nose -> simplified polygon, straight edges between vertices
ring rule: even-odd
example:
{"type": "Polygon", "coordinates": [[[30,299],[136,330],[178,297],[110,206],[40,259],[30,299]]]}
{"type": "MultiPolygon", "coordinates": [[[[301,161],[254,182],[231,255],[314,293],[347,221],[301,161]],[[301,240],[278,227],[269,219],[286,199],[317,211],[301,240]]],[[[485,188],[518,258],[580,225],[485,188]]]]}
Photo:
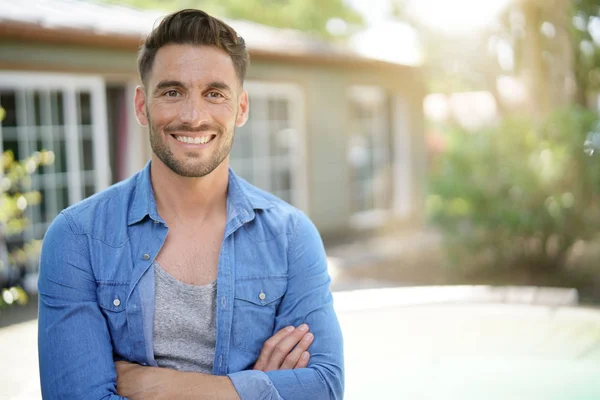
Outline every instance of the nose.
{"type": "Polygon", "coordinates": [[[193,97],[189,96],[183,103],[180,110],[180,119],[182,123],[192,126],[199,126],[204,123],[208,122],[208,115],[201,102],[193,97]]]}

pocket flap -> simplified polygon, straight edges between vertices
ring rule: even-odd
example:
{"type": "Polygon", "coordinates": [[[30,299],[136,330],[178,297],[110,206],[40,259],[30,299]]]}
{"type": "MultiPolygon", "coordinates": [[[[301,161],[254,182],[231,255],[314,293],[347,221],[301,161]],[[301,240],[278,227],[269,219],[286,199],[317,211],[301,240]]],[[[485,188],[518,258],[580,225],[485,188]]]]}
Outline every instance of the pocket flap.
{"type": "Polygon", "coordinates": [[[257,305],[266,305],[271,303],[282,297],[285,293],[287,286],[287,277],[271,277],[267,278],[261,278],[245,279],[236,281],[235,288],[235,298],[247,301],[257,305]]]}
{"type": "Polygon", "coordinates": [[[124,284],[107,284],[99,283],[97,289],[97,295],[98,303],[101,308],[114,312],[120,312],[125,310],[125,304],[128,296],[129,286],[124,284]]]}

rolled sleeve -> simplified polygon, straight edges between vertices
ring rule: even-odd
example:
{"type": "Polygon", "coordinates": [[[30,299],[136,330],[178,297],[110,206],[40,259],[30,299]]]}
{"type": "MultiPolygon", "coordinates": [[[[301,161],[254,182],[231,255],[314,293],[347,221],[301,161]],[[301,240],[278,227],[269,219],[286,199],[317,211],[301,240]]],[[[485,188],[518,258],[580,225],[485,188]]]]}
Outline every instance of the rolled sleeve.
{"type": "Polygon", "coordinates": [[[280,400],[281,398],[277,390],[268,376],[264,372],[256,370],[252,370],[248,371],[243,371],[230,374],[228,376],[231,380],[241,400],[280,400]]]}

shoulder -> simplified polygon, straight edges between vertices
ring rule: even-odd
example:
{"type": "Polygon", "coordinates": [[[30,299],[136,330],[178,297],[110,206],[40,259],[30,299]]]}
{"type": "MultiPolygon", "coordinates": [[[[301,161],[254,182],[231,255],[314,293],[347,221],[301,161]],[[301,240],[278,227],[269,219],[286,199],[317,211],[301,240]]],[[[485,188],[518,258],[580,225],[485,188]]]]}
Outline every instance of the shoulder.
{"type": "Polygon", "coordinates": [[[81,201],[63,210],[52,224],[62,225],[67,224],[74,235],[89,235],[96,238],[109,241],[116,240],[119,236],[119,230],[125,230],[127,223],[128,209],[135,194],[135,190],[138,173],[127,180],[120,182],[81,201]],[[62,223],[61,218],[65,220],[62,223]]]}
{"type": "Polygon", "coordinates": [[[309,220],[303,211],[274,195],[251,184],[237,175],[236,180],[245,196],[258,217],[266,220],[266,222],[285,227],[292,231],[299,220],[309,220]]]}
{"type": "Polygon", "coordinates": [[[321,238],[317,228],[312,221],[303,211],[281,199],[257,187],[238,177],[237,179],[243,191],[254,209],[256,216],[256,223],[248,226],[247,229],[254,229],[253,234],[255,239],[275,236],[285,233],[288,241],[292,244],[301,246],[308,243],[321,247],[321,238]],[[262,229],[255,229],[260,226],[262,229]]]}

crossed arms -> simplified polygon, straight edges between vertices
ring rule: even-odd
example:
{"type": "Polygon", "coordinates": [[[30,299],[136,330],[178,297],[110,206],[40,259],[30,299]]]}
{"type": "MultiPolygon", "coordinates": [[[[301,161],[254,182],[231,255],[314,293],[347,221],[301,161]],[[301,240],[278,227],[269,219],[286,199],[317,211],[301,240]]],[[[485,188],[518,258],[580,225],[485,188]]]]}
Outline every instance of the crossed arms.
{"type": "MultiPolygon", "coordinates": [[[[194,400],[206,398],[215,399],[240,399],[229,377],[221,377],[198,373],[180,372],[165,368],[145,367],[137,364],[120,361],[116,363],[117,377],[117,390],[118,394],[131,400],[143,399],[156,400],[177,398],[194,400]]],[[[315,337],[308,330],[308,326],[304,324],[296,328],[292,326],[284,328],[267,340],[253,369],[265,372],[277,370],[285,370],[307,368],[310,356],[307,350],[315,337]]]]}
{"type": "Polygon", "coordinates": [[[73,218],[64,211],[51,225],[44,239],[40,266],[39,291],[39,352],[41,385],[44,398],[57,399],[124,399],[123,395],[144,399],[161,398],[222,398],[299,399],[340,399],[343,395],[343,361],[341,332],[333,308],[324,252],[320,238],[313,224],[303,214],[297,217],[289,258],[287,291],[278,308],[275,324],[276,335],[266,342],[253,370],[233,372],[226,376],[215,376],[196,373],[186,373],[131,364],[115,364],[113,356],[115,343],[98,303],[96,281],[90,254],[90,235],[77,226],[73,218]],[[315,338],[313,343],[300,342],[300,347],[293,351],[302,331],[289,333],[281,330],[291,325],[296,326],[303,322],[308,324],[315,338]],[[310,359],[304,361],[300,358],[310,344],[310,359]]]}

